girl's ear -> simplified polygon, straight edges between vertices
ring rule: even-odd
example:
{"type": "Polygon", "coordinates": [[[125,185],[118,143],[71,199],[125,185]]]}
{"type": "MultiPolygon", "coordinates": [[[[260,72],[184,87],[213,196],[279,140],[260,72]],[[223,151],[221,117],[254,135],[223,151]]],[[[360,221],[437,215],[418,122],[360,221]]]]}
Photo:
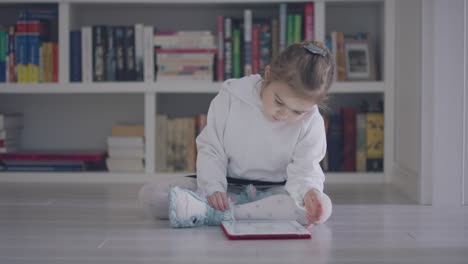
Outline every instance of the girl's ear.
{"type": "Polygon", "coordinates": [[[265,68],[264,75],[264,79],[268,79],[270,76],[270,67],[268,64],[265,68]]]}

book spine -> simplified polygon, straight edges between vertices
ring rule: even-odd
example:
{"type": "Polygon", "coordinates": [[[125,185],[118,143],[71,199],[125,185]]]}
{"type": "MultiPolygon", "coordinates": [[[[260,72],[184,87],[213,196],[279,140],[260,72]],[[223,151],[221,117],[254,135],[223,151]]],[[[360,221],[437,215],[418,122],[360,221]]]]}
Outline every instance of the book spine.
{"type": "Polygon", "coordinates": [[[105,39],[105,26],[93,26],[92,28],[93,34],[92,38],[93,66],[93,82],[102,82],[106,80],[105,75],[106,71],[105,67],[106,65],[105,52],[106,48],[105,39]]]}
{"type": "Polygon", "coordinates": [[[304,9],[304,39],[307,40],[314,40],[315,38],[314,18],[314,4],[315,3],[311,2],[310,3],[306,3],[304,9]]]}
{"type": "Polygon", "coordinates": [[[217,19],[217,48],[218,46],[217,55],[217,81],[223,81],[224,79],[224,17],[222,16],[218,16],[217,19]]]}
{"type": "Polygon", "coordinates": [[[232,72],[233,66],[232,58],[233,54],[232,37],[232,22],[231,18],[225,18],[224,23],[224,75],[224,79],[228,79],[232,78],[233,74],[232,72]]]}
{"type": "Polygon", "coordinates": [[[366,113],[366,134],[367,156],[367,171],[383,171],[383,161],[384,147],[383,143],[384,131],[384,124],[383,113],[366,113]]]}
{"type": "Polygon", "coordinates": [[[135,53],[135,33],[134,26],[127,26],[126,28],[125,26],[124,48],[125,70],[125,76],[124,80],[129,81],[135,81],[136,79],[136,70],[135,66],[136,62],[135,53]]]}
{"type": "Polygon", "coordinates": [[[82,82],[85,83],[91,83],[93,78],[92,77],[93,73],[92,72],[92,38],[92,28],[90,27],[84,27],[81,29],[82,35],[82,54],[81,52],[82,58],[82,82]]]}
{"type": "Polygon", "coordinates": [[[281,5],[280,3],[279,14],[279,51],[281,51],[285,49],[287,44],[287,4],[283,3],[281,5]]]}
{"type": "Polygon", "coordinates": [[[81,31],[71,31],[70,34],[70,81],[73,82],[81,82],[81,68],[82,70],[81,61],[81,31]]]}
{"type": "Polygon", "coordinates": [[[364,113],[358,113],[356,117],[357,136],[356,137],[356,171],[361,172],[365,172],[366,170],[367,157],[366,152],[366,114],[364,113]]]}
{"type": "Polygon", "coordinates": [[[107,26],[106,31],[107,29],[107,44],[106,42],[107,48],[105,57],[106,59],[106,80],[109,81],[115,81],[116,79],[116,66],[115,57],[114,40],[113,27],[111,26],[107,26]]]}
{"type": "Polygon", "coordinates": [[[302,36],[302,16],[298,14],[294,15],[294,28],[293,39],[293,43],[297,43],[301,42],[302,36]]]}
{"type": "Polygon", "coordinates": [[[8,43],[8,56],[7,73],[8,82],[11,83],[17,82],[16,81],[15,58],[15,28],[14,26],[10,26],[9,30],[8,43]]]}
{"type": "Polygon", "coordinates": [[[286,43],[286,47],[289,47],[293,42],[294,44],[294,15],[287,15],[287,30],[286,43]]]}
{"type": "Polygon", "coordinates": [[[125,67],[126,62],[125,55],[125,40],[124,42],[125,34],[125,28],[120,26],[114,28],[114,38],[116,67],[116,79],[117,81],[121,81],[125,80],[125,71],[126,65],[125,67]]]}
{"type": "Polygon", "coordinates": [[[240,40],[241,34],[240,29],[234,29],[233,32],[233,39],[232,37],[233,43],[233,78],[240,78],[241,76],[241,63],[240,40]]]}
{"type": "Polygon", "coordinates": [[[352,172],[356,171],[356,109],[349,107],[345,107],[347,108],[342,108],[343,122],[344,139],[343,149],[344,161],[344,165],[343,169],[348,172],[352,172]]]}
{"type": "Polygon", "coordinates": [[[279,28],[278,19],[274,18],[273,18],[271,22],[271,57],[272,59],[277,57],[279,53],[279,28]]]}
{"type": "Polygon", "coordinates": [[[252,67],[252,73],[254,74],[258,74],[259,72],[259,65],[260,61],[259,52],[259,42],[260,26],[258,25],[253,25],[252,32],[252,42],[251,49],[252,57],[251,55],[252,67]]]}
{"type": "Polygon", "coordinates": [[[342,32],[337,32],[336,35],[336,45],[337,49],[335,54],[337,62],[337,80],[340,81],[345,81],[346,77],[345,57],[344,42],[344,33],[342,32]]]}
{"type": "Polygon", "coordinates": [[[329,155],[328,158],[329,167],[330,171],[343,171],[343,120],[341,115],[330,115],[329,119],[328,136],[328,141],[327,146],[329,155]]]}
{"type": "Polygon", "coordinates": [[[52,43],[51,47],[52,49],[52,82],[53,82],[57,83],[59,78],[59,48],[57,43],[52,43]]]}
{"type": "Polygon", "coordinates": [[[134,27],[135,32],[134,37],[135,59],[135,75],[134,80],[141,81],[143,81],[143,65],[144,67],[143,55],[144,51],[143,38],[144,25],[142,24],[135,24],[135,29],[134,27]]]}
{"type": "Polygon", "coordinates": [[[7,81],[7,74],[6,76],[7,70],[7,55],[8,47],[7,49],[8,39],[8,33],[6,28],[0,28],[0,82],[2,82],[2,83],[7,81]]]}
{"type": "Polygon", "coordinates": [[[247,9],[245,10],[244,11],[244,62],[244,76],[248,76],[252,74],[252,20],[252,10],[248,9],[247,9]]]}
{"type": "Polygon", "coordinates": [[[32,21],[28,21],[29,43],[29,47],[28,45],[29,50],[28,54],[29,54],[28,72],[29,76],[29,82],[38,83],[39,81],[39,61],[40,55],[39,51],[41,46],[42,25],[40,21],[32,21]]]}
{"type": "Polygon", "coordinates": [[[144,66],[145,76],[144,80],[147,82],[153,82],[154,80],[154,66],[155,68],[154,61],[154,49],[153,44],[154,32],[153,26],[145,26],[144,29],[144,66]]]}
{"type": "Polygon", "coordinates": [[[28,62],[28,32],[27,15],[25,10],[21,10],[19,16],[18,20],[16,24],[16,37],[15,41],[16,45],[15,49],[16,53],[15,56],[16,60],[17,76],[19,83],[24,83],[28,82],[28,72],[27,68],[28,62]]]}
{"type": "Polygon", "coordinates": [[[259,52],[259,70],[260,72],[264,71],[265,67],[270,64],[270,60],[272,55],[272,29],[270,24],[265,23],[261,25],[260,37],[259,52]]]}

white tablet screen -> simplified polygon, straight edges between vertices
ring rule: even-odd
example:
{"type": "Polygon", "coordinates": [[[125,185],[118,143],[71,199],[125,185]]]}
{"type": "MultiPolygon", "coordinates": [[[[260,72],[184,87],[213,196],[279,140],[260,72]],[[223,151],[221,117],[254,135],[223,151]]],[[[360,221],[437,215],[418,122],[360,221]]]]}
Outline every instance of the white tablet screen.
{"type": "Polygon", "coordinates": [[[222,223],[228,233],[232,235],[272,235],[276,234],[280,235],[297,234],[310,234],[310,232],[296,221],[282,220],[270,220],[266,221],[235,221],[231,222],[227,221],[223,221],[222,223]]]}

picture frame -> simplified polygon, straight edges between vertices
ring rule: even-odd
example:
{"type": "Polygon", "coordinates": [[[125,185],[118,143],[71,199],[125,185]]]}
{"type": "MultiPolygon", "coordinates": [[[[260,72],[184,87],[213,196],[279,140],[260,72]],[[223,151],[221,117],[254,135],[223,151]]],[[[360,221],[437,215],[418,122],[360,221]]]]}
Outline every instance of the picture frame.
{"type": "Polygon", "coordinates": [[[345,70],[346,80],[365,80],[370,81],[375,80],[375,64],[373,51],[371,47],[370,43],[368,39],[346,39],[344,44],[345,56],[345,70]]]}

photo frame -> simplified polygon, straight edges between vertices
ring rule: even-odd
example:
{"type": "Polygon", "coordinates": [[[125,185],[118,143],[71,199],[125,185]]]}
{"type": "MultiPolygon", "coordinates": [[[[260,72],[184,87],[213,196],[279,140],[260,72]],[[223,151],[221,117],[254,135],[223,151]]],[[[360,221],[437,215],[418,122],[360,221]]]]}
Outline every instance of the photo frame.
{"type": "Polygon", "coordinates": [[[375,80],[375,69],[374,54],[368,39],[362,39],[358,40],[354,39],[346,39],[344,47],[345,51],[345,63],[346,79],[349,80],[369,80],[367,81],[375,80]]]}

